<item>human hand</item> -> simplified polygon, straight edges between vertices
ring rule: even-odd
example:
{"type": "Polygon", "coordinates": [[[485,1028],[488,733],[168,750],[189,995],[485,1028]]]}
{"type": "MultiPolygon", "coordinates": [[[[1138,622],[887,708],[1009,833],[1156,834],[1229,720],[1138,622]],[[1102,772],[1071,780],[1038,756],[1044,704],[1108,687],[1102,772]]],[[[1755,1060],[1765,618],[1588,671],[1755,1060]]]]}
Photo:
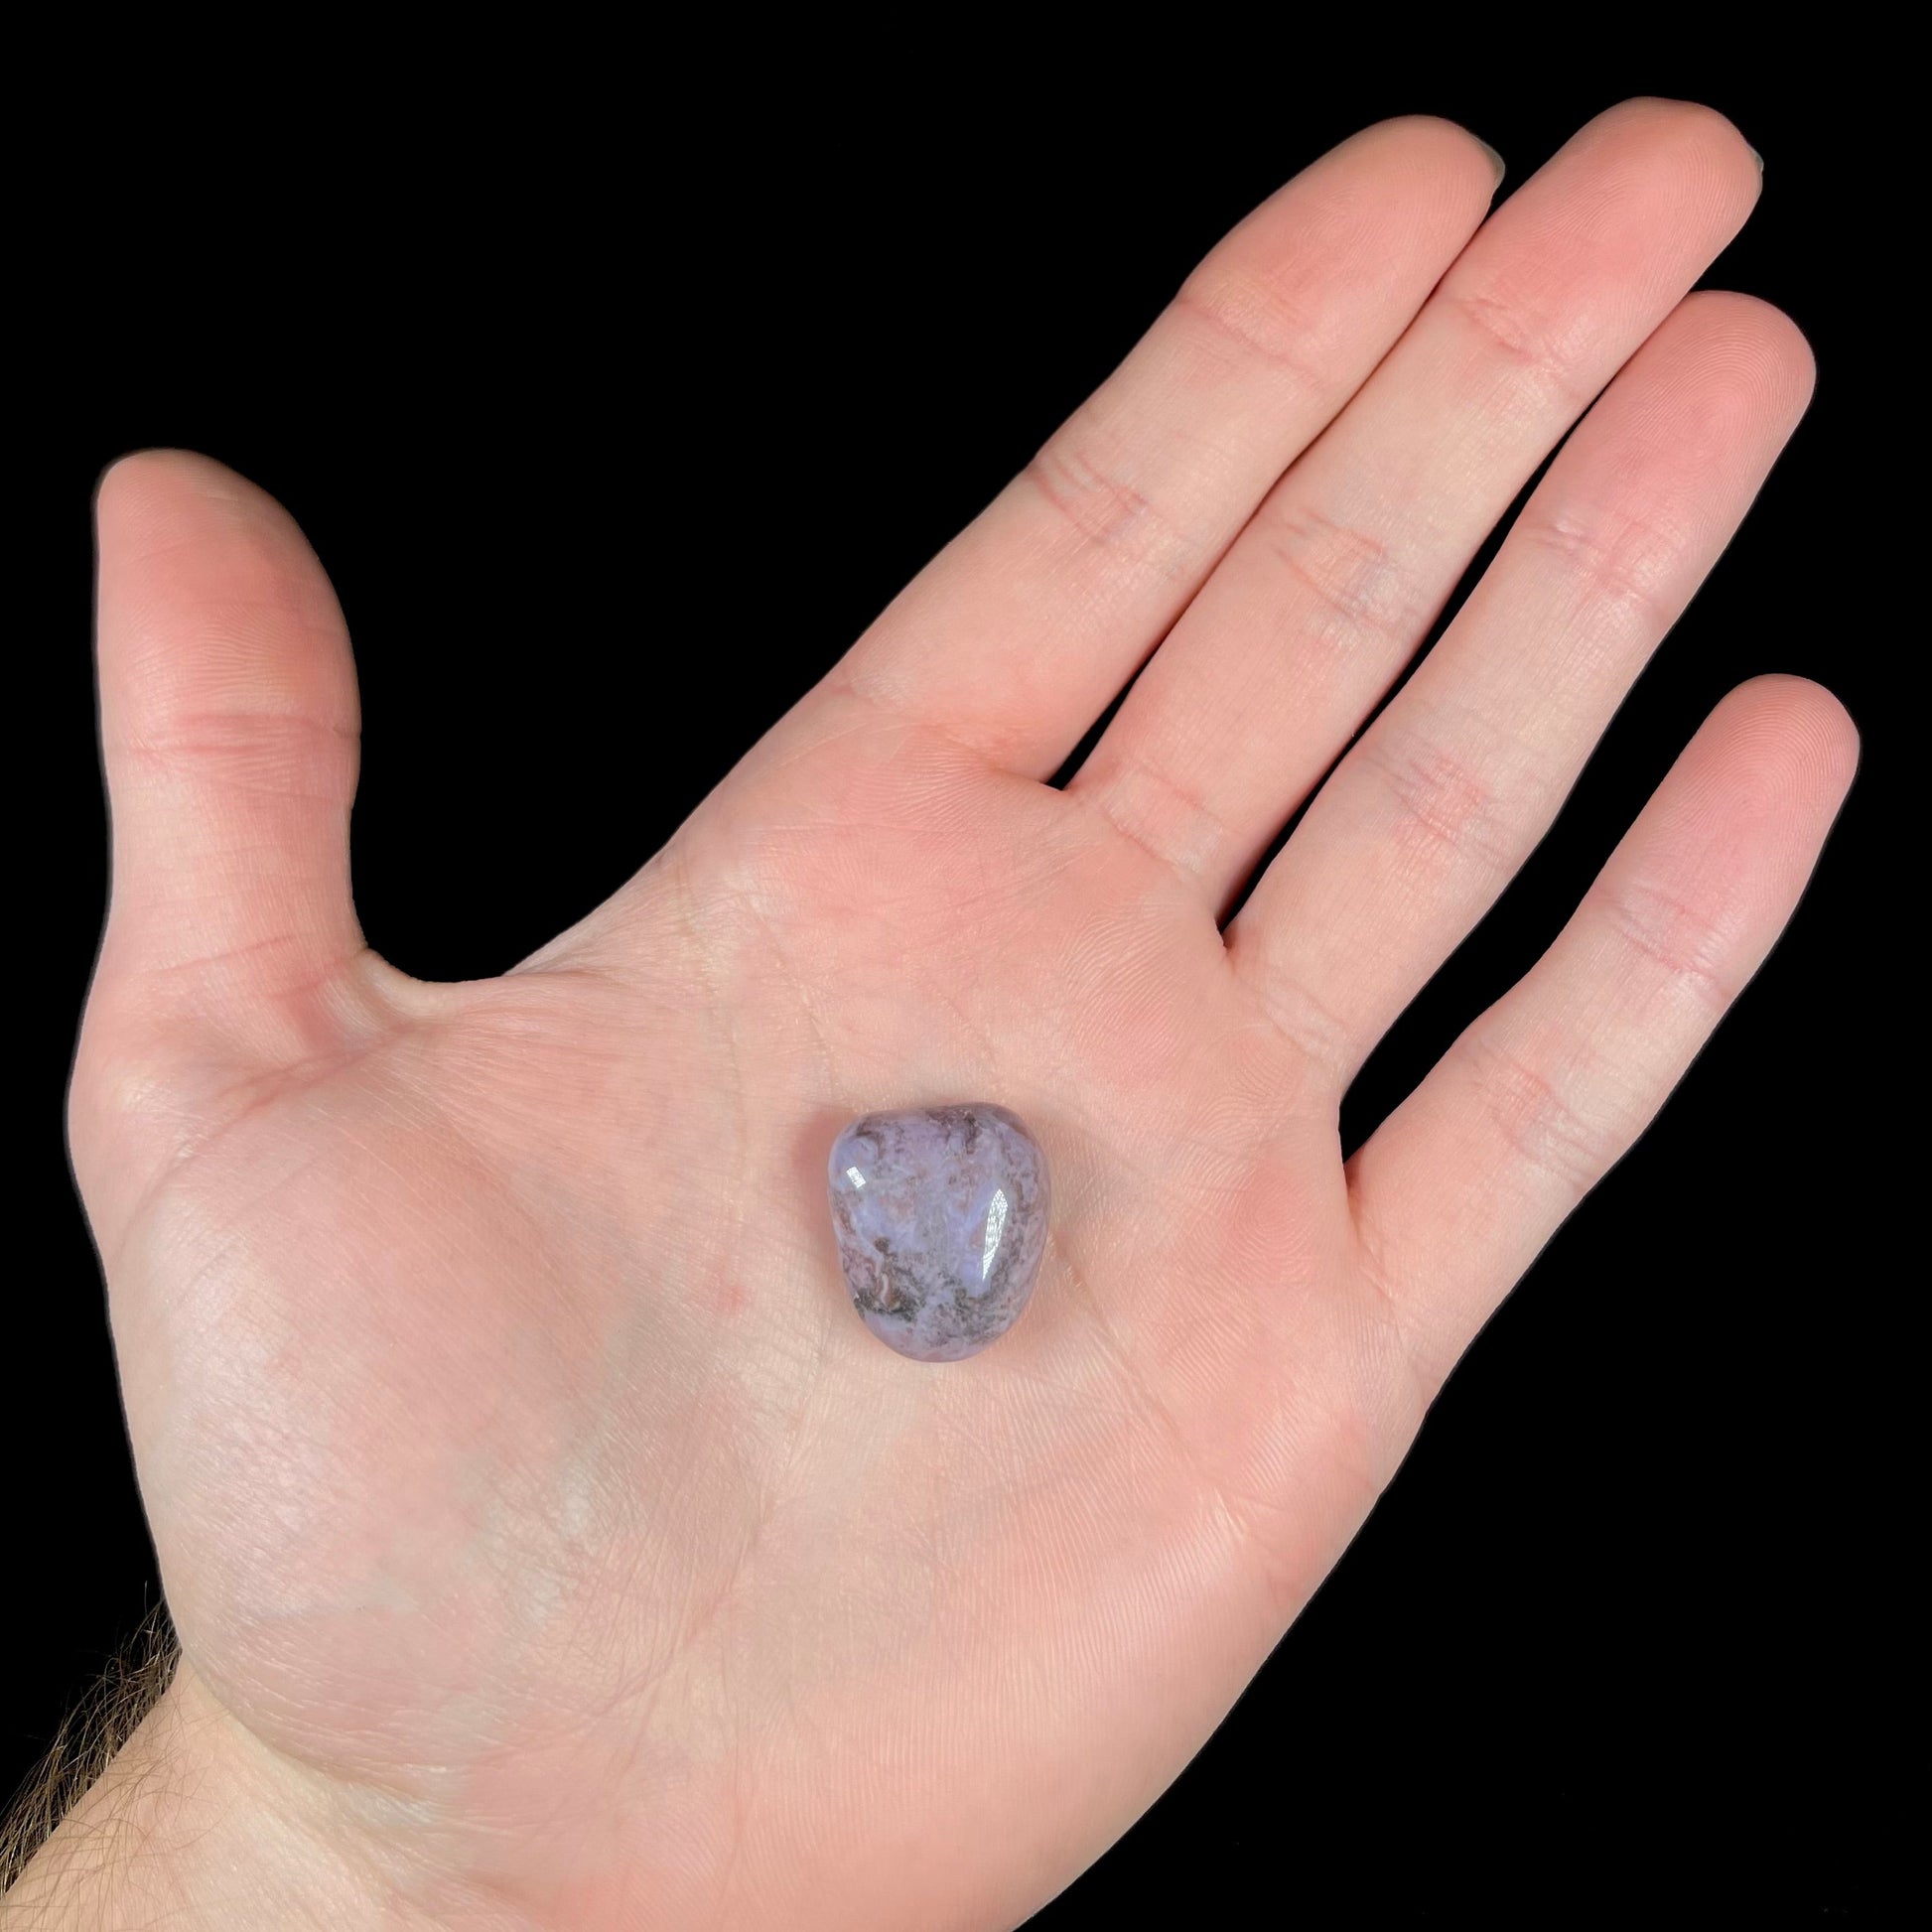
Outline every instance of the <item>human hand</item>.
{"type": "Polygon", "coordinates": [[[284,519],[233,479],[187,459],[134,460],[102,491],[103,701],[116,823],[116,902],[75,1089],[75,1154],[106,1261],[137,1453],[188,1663],[176,1698],[260,1803],[296,1817],[333,1883],[486,1922],[977,1924],[1015,1917],[1060,1884],[1148,1803],[1219,1717],[1363,1515],[1458,1348],[1575,1199],[1640,1127],[1788,911],[1851,767],[1850,729],[1809,686],[1757,684],[1721,709],[1547,962],[1344,1170],[1334,1105],[1369,1045],[1532,846],[1616,700],[1728,532],[1804,399],[1809,366],[1788,324],[1735,297],[1673,305],[1748,208],[1756,174],[1735,134],[1698,110],[1643,104],[1597,122],[1482,231],[1394,353],[1381,359],[1482,216],[1489,164],[1455,129],[1413,121],[1371,132],[1287,190],[1224,248],[1126,369],[613,902],[505,980],[452,989],[407,983],[361,950],[345,883],[353,702],[334,606],[284,519]],[[832,1262],[818,1165],[844,1114],[967,1095],[1012,1104],[1041,1133],[1056,1168],[1055,1234],[1034,1310],[1010,1340],[961,1369],[920,1369],[884,1353],[851,1318],[832,1262]],[[1655,332],[1576,438],[1450,633],[1335,776],[1222,943],[1215,916],[1411,652],[1484,532],[1585,400],[1655,332]],[[1173,632],[1067,792],[1039,784],[1172,623],[1173,632]],[[1278,475],[1334,418],[1230,549],[1278,475]]]}

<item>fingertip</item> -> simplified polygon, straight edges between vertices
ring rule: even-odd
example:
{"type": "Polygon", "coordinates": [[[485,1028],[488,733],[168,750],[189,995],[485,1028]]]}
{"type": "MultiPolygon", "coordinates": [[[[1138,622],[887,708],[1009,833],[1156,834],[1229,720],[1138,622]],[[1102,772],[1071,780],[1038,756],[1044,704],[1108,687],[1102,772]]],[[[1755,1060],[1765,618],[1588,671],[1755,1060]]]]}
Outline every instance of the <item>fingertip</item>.
{"type": "Polygon", "coordinates": [[[146,486],[153,480],[170,474],[189,464],[208,462],[190,451],[169,446],[140,446],[122,453],[108,462],[99,474],[95,487],[97,496],[111,489],[117,492],[126,488],[146,486]]]}
{"type": "Polygon", "coordinates": [[[224,465],[195,452],[162,448],[131,453],[106,469],[97,491],[97,639],[104,731],[146,743],[176,733],[184,707],[212,716],[226,708],[312,715],[347,729],[355,715],[354,684],[340,608],[317,558],[294,520],[276,500],[224,465]]]}
{"type": "Polygon", "coordinates": [[[1725,702],[1746,709],[1753,720],[1794,748],[1806,765],[1833,782],[1837,795],[1842,795],[1856,773],[1862,754],[1862,735],[1846,704],[1826,686],[1799,674],[1765,673],[1738,686],[1725,702]]]}
{"type": "Polygon", "coordinates": [[[1761,179],[1762,159],[1728,117],[1707,103],[1693,99],[1661,95],[1631,95],[1597,117],[1597,123],[1614,122],[1647,126],[1684,142],[1705,147],[1745,168],[1754,179],[1761,179]]]}
{"type": "Polygon", "coordinates": [[[104,467],[94,484],[93,499],[96,518],[138,513],[152,505],[188,495],[199,499],[240,503],[262,497],[262,492],[225,465],[199,452],[166,446],[136,448],[117,457],[104,467]]]}
{"type": "Polygon", "coordinates": [[[1763,171],[1760,158],[1727,116],[1702,102],[1659,96],[1634,96],[1602,112],[1580,131],[1577,141],[1591,145],[1610,143],[1627,152],[1632,165],[1650,164],[1702,178],[1731,207],[1752,205],[1762,190],[1763,171]]]}
{"type": "Polygon", "coordinates": [[[1467,174],[1491,195],[1505,176],[1506,164],[1501,154],[1467,127],[1446,117],[1429,114],[1393,116],[1364,129],[1343,146],[1385,141],[1400,143],[1420,154],[1425,153],[1467,174]]]}
{"type": "Polygon", "coordinates": [[[1700,810],[1730,831],[1773,832],[1814,852],[1856,777],[1861,746],[1859,730],[1843,703],[1826,687],[1799,675],[1776,673],[1757,676],[1732,689],[1715,708],[1683,759],[1688,797],[1696,796],[1700,810]]]}
{"type": "Polygon", "coordinates": [[[1501,184],[1503,164],[1499,155],[1464,126],[1441,116],[1412,113],[1372,123],[1327,152],[1312,166],[1318,171],[1345,159],[1363,184],[1373,183],[1383,202],[1384,215],[1391,207],[1403,208],[1431,229],[1440,228],[1459,248],[1484,220],[1501,184]]]}
{"type": "Polygon", "coordinates": [[[130,490],[142,487],[147,474],[157,467],[157,459],[175,452],[143,448],[121,454],[104,466],[96,478],[92,494],[92,503],[97,523],[105,514],[111,514],[130,490]]]}
{"type": "Polygon", "coordinates": [[[1677,329],[1694,331],[1700,345],[1734,363],[1752,379],[1778,392],[1801,414],[1816,385],[1816,358],[1803,330],[1783,311],[1756,296],[1729,290],[1699,290],[1686,297],[1673,321],[1677,329]]]}
{"type": "Polygon", "coordinates": [[[132,452],[106,467],[95,489],[94,516],[102,584],[161,563],[170,581],[204,576],[210,591],[219,591],[224,576],[237,588],[312,573],[315,564],[305,538],[286,508],[266,491],[219,461],[189,450],[161,448],[132,452]]]}

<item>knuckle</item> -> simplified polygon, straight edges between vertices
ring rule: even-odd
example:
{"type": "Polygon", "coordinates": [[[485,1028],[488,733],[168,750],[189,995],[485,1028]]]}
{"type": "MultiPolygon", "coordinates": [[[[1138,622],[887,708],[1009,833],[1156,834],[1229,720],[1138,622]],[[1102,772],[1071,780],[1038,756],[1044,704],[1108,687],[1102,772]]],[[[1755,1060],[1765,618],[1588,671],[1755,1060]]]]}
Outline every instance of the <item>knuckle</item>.
{"type": "Polygon", "coordinates": [[[1508,876],[1519,856],[1496,784],[1482,774],[1484,766],[1495,762],[1457,753],[1442,736],[1410,726],[1389,725],[1370,731],[1354,749],[1361,769],[1383,793],[1391,820],[1390,835],[1411,866],[1429,868],[1473,863],[1487,876],[1508,876]]]}
{"type": "Polygon", "coordinates": [[[1190,547],[1145,492],[1123,478],[1083,436],[1078,418],[1045,444],[1022,474],[1025,481],[1064,525],[1079,546],[1104,551],[1113,559],[1173,578],[1184,574],[1190,547]]]}
{"type": "Polygon", "coordinates": [[[1666,521],[1631,513],[1589,512],[1578,506],[1527,515],[1517,525],[1522,544],[1553,559],[1571,586],[1575,601],[1603,611],[1626,612],[1646,626],[1661,632],[1674,622],[1682,603],[1671,590],[1686,552],[1685,536],[1666,521]]]}
{"type": "Polygon", "coordinates": [[[1197,784],[1184,783],[1150,758],[1145,747],[1125,745],[1095,756],[1104,759],[1089,779],[1082,773],[1068,789],[1071,796],[1086,798],[1096,806],[1112,830],[1186,877],[1200,879],[1237,841],[1197,784]]]}
{"type": "Polygon", "coordinates": [[[1309,505],[1286,502],[1268,513],[1264,535],[1282,569],[1318,609],[1321,625],[1338,631],[1345,640],[1359,635],[1385,643],[1407,642],[1422,625],[1414,578],[1394,560],[1387,545],[1361,529],[1342,524],[1309,505]]]}
{"type": "Polygon", "coordinates": [[[155,721],[116,748],[131,761],[160,778],[182,777],[198,787],[277,798],[302,798],[346,808],[354,793],[359,760],[359,733],[353,724],[295,711],[180,711],[155,721]]]}
{"type": "Polygon", "coordinates": [[[1581,1054],[1573,1046],[1563,1057],[1568,1065],[1560,1075],[1555,1060],[1545,1063],[1490,1034],[1467,1035],[1460,1049],[1480,1114],[1507,1150],[1533,1173],[1557,1183],[1566,1193],[1580,1198],[1613,1163],[1619,1142],[1613,1128],[1572,1099],[1581,1054]]]}
{"type": "Polygon", "coordinates": [[[1252,359],[1284,373],[1300,387],[1320,392],[1332,378],[1323,376],[1325,331],[1280,283],[1209,262],[1193,272],[1174,297],[1171,314],[1202,339],[1205,351],[1221,359],[1252,359]]]}
{"type": "Polygon", "coordinates": [[[1484,363],[1500,363],[1514,379],[1550,402],[1578,412],[1591,400],[1594,388],[1582,379],[1579,369],[1580,352],[1574,330],[1564,330],[1540,305],[1498,289],[1445,290],[1448,312],[1462,326],[1484,363]]]}
{"type": "MultiPolygon", "coordinates": [[[[1355,1272],[1369,1336],[1362,1355],[1374,1364],[1384,1385],[1395,1390],[1406,1415],[1398,1414],[1403,1440],[1409,1440],[1446,1382],[1456,1352],[1435,1333],[1428,1314],[1430,1298],[1396,1273],[1373,1220],[1358,1211],[1354,1214],[1355,1272]]],[[[1354,1170],[1347,1173],[1353,1206],[1354,1170]]],[[[1386,1415],[1389,1404],[1379,1405],[1386,1415]]]]}
{"type": "Polygon", "coordinates": [[[1662,887],[1638,880],[1593,888],[1588,901],[1638,964],[1660,974],[1668,986],[1682,989],[1714,1012],[1722,1012],[1733,1001],[1740,987],[1727,964],[1730,937],[1726,922],[1705,907],[1662,887]]]}
{"type": "Polygon", "coordinates": [[[1339,1092],[1359,1050],[1356,1031],[1336,1008],[1315,992],[1303,977],[1286,972],[1270,961],[1266,940],[1238,920],[1228,939],[1229,960],[1252,988],[1269,1025],[1308,1068],[1339,1092]]]}

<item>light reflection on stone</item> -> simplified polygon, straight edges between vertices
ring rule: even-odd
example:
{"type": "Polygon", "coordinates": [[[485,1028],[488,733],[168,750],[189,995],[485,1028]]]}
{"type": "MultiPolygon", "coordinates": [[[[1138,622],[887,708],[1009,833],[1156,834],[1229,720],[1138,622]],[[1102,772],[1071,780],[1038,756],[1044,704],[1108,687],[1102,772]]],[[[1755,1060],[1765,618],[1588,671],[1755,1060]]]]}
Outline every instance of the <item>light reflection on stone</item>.
{"type": "Polygon", "coordinates": [[[1030,1300],[1044,1249],[1050,1195],[1045,1160],[1037,1142],[1014,1113],[988,1102],[863,1116],[838,1135],[827,1164],[830,1200],[841,1265],[852,1298],[869,1329],[900,1353],[925,1361],[956,1360],[977,1352],[1008,1330],[1030,1300]]]}

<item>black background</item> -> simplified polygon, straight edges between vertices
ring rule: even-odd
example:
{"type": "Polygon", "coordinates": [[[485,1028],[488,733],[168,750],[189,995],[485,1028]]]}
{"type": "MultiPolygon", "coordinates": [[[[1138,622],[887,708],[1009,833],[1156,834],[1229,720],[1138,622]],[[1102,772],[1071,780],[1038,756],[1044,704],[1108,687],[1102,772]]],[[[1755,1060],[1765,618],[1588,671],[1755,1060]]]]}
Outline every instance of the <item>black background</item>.
{"type": "Polygon", "coordinates": [[[23,1029],[22,1242],[0,1448],[10,1478],[17,1665],[0,1693],[0,1787],[12,1783],[157,1591],[118,1411],[97,1270],[64,1158],[61,1104],[103,898],[104,853],[88,656],[91,483],[114,454],[156,442],[208,450],[283,497],[333,570],[357,640],[368,736],[354,841],[358,903],[371,941],[411,973],[466,978],[509,966],[622,880],[1114,361],[1215,236],[1316,152],[1370,118],[1422,109],[1459,118],[1503,151],[1517,184],[1585,117],[1628,91],[1695,94],[1729,112],[1768,163],[1760,212],[1708,279],[1785,306],[1819,352],[1819,397],[1743,532],[1621,714],[1562,821],[1494,916],[1392,1035],[1349,1100],[1351,1145],[1542,946],[1681,744],[1725,689],[1755,671],[1803,671],[1838,690],[1866,734],[1863,775],[1790,935],[1646,1141],[1561,1235],[1455,1375],[1383,1506],[1218,1735],[1155,1811],[1036,1923],[1052,1932],[1183,1909],[1219,1920],[1243,1891],[1316,1924],[1771,1903],[1833,1914],[1867,1896],[1885,1865],[1889,1805],[1871,1755],[1900,1694],[1884,1632],[1889,1587],[1863,1515],[1886,1461],[1880,1373],[1905,1290],[1877,1261],[1884,1182],[1866,1146],[1901,1039],[1874,1003],[1904,977],[1878,879],[1901,621],[1871,560],[1895,553],[1864,477],[1887,301],[1847,220],[1874,178],[1858,109],[1829,107],[1800,57],[1760,77],[1667,62],[1504,86],[1440,74],[1309,87],[1281,65],[1070,76],[984,87],[957,109],[912,86],[756,103],[701,86],[693,138],[544,131],[504,99],[432,136],[411,114],[338,107],[319,123],[145,127],[139,169],[68,226],[81,249],[46,286],[52,459],[29,471],[21,569],[44,613],[23,640],[31,793],[15,844],[34,901],[21,952],[38,1017],[23,1029]]]}

